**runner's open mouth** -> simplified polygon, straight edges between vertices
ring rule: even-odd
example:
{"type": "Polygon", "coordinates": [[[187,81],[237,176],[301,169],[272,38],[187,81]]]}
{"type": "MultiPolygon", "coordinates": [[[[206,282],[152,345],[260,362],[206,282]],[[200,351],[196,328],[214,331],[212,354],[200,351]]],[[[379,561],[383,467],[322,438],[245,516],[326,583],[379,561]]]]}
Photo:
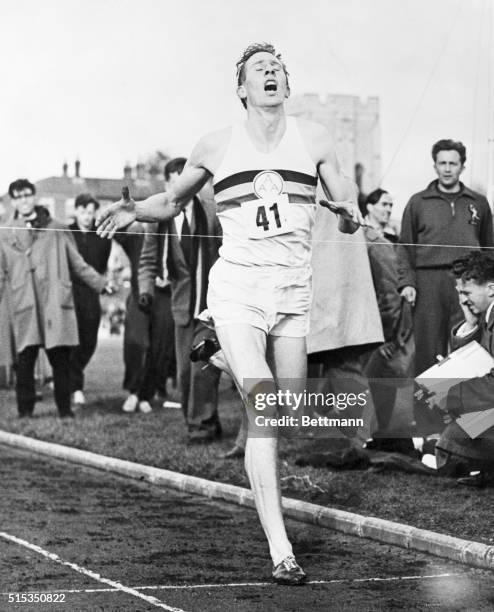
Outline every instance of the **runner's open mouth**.
{"type": "Polygon", "coordinates": [[[273,81],[269,81],[265,83],[265,88],[264,86],[265,91],[272,91],[276,92],[277,90],[277,83],[273,81]]]}

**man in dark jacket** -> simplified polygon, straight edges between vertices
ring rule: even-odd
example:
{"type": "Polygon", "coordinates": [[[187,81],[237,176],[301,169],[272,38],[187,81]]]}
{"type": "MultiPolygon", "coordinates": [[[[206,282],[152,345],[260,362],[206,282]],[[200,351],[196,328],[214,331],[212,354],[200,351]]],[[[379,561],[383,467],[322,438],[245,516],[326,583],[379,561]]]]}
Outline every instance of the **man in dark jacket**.
{"type": "MultiPolygon", "coordinates": [[[[454,281],[449,271],[454,259],[465,255],[473,248],[493,246],[492,215],[486,198],[466,187],[460,180],[466,159],[466,149],[462,143],[451,140],[440,140],[432,147],[432,155],[438,179],[434,181],[423,191],[412,196],[404,211],[400,240],[406,247],[412,271],[410,278],[404,283],[416,289],[416,304],[414,314],[414,327],[416,346],[416,375],[434,364],[437,356],[446,354],[451,327],[461,319],[461,312],[455,290],[454,281]]],[[[413,301],[415,289],[410,289],[407,297],[413,301]]]]}
{"type": "MultiPolygon", "coordinates": [[[[447,395],[445,409],[447,413],[445,420],[448,424],[436,446],[436,453],[439,469],[446,471],[459,462],[469,471],[480,470],[479,474],[472,478],[460,479],[460,484],[468,484],[476,486],[494,485],[494,417],[491,426],[481,437],[471,439],[453,420],[461,415],[494,408],[494,367],[488,374],[461,382],[451,387],[447,395]]],[[[456,285],[465,321],[452,330],[452,348],[456,349],[476,339],[494,358],[494,257],[487,253],[472,252],[469,256],[456,260],[453,264],[453,272],[456,277],[456,285]]]]}
{"type": "Polygon", "coordinates": [[[25,179],[19,179],[10,185],[9,194],[16,208],[16,216],[7,228],[0,230],[0,301],[5,293],[8,300],[16,354],[16,391],[19,416],[28,417],[32,415],[35,400],[34,368],[40,345],[44,347],[53,370],[55,402],[61,417],[73,416],[70,407],[69,360],[71,348],[78,345],[79,341],[72,290],[71,278],[76,277],[88,285],[97,293],[104,289],[105,281],[79,254],[71,235],[63,225],[52,219],[46,208],[35,205],[35,186],[25,179]]]}
{"type": "MultiPolygon", "coordinates": [[[[144,412],[152,411],[148,400],[155,394],[154,380],[156,376],[148,358],[149,336],[149,317],[141,312],[137,307],[137,270],[143,239],[143,230],[142,225],[135,223],[131,232],[118,234],[113,238],[122,248],[130,262],[131,272],[131,290],[128,295],[124,331],[124,388],[129,390],[129,395],[124,404],[124,410],[128,412],[138,410],[144,412]],[[140,394],[140,388],[149,390],[149,394],[140,394]]],[[[90,288],[74,279],[74,296],[80,340],[79,346],[72,348],[70,366],[71,374],[70,379],[74,405],[82,406],[86,401],[83,393],[84,379],[84,370],[94,353],[97,345],[97,338],[101,315],[99,295],[90,288]]],[[[89,192],[78,195],[75,202],[76,220],[69,228],[73,233],[78,249],[84,260],[102,274],[106,272],[113,243],[99,237],[95,231],[94,219],[99,206],[98,202],[89,192]]]]}
{"type": "MultiPolygon", "coordinates": [[[[182,215],[153,227],[154,231],[146,234],[140,262],[139,285],[141,303],[153,295],[156,277],[169,279],[171,284],[171,307],[175,325],[175,341],[177,364],[177,376],[184,416],[188,427],[190,442],[208,442],[222,434],[217,410],[219,373],[215,368],[203,369],[203,363],[190,363],[190,351],[192,346],[212,333],[196,317],[205,308],[209,270],[217,257],[220,244],[220,231],[213,207],[194,197],[186,207],[182,215]]],[[[180,175],[186,162],[185,158],[175,158],[165,166],[165,179],[169,185],[180,175]]]]}
{"type": "MultiPolygon", "coordinates": [[[[85,404],[84,390],[84,371],[96,349],[98,332],[101,318],[101,310],[99,294],[75,277],[73,284],[73,289],[79,336],[79,345],[71,351],[70,368],[70,381],[74,404],[80,406],[85,404]]],[[[75,222],[68,227],[73,233],[77,248],[84,260],[100,274],[105,274],[111,249],[111,242],[101,238],[96,234],[94,222],[96,212],[99,207],[98,201],[89,193],[82,193],[75,200],[75,222]]]]}
{"type": "Polygon", "coordinates": [[[164,400],[163,407],[180,408],[180,404],[169,394],[174,390],[168,388],[169,379],[175,379],[176,373],[174,338],[174,326],[171,311],[171,290],[167,279],[162,277],[160,270],[154,282],[150,282],[150,287],[146,287],[146,292],[139,294],[139,288],[141,281],[140,258],[144,247],[144,234],[156,231],[156,224],[148,224],[144,225],[135,223],[131,231],[120,233],[120,242],[130,261],[132,278],[130,291],[127,299],[124,332],[124,354],[125,368],[124,387],[129,393],[122,407],[124,412],[138,412],[148,413],[152,411],[152,401],[157,393],[164,400]]]}

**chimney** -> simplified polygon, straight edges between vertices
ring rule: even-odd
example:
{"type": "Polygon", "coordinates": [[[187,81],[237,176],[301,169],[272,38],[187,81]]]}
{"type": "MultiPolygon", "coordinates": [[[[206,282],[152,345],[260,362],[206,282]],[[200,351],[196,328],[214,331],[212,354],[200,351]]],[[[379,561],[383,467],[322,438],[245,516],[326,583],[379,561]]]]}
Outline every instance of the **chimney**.
{"type": "Polygon", "coordinates": [[[80,177],[80,166],[81,164],[79,159],[78,158],[75,162],[75,177],[78,178],[80,177]]]}
{"type": "Polygon", "coordinates": [[[63,166],[63,176],[66,177],[68,176],[68,165],[66,161],[64,161],[63,166]]]}
{"type": "Polygon", "coordinates": [[[132,179],[132,169],[129,162],[127,161],[124,167],[124,179],[132,179]]]}
{"type": "Polygon", "coordinates": [[[144,180],[146,179],[145,168],[145,164],[141,163],[137,163],[136,167],[137,179],[140,180],[144,180]]]}
{"type": "Polygon", "coordinates": [[[354,169],[354,173],[355,181],[359,189],[359,191],[362,191],[362,187],[363,177],[365,170],[364,165],[359,162],[355,164],[354,169]]]}

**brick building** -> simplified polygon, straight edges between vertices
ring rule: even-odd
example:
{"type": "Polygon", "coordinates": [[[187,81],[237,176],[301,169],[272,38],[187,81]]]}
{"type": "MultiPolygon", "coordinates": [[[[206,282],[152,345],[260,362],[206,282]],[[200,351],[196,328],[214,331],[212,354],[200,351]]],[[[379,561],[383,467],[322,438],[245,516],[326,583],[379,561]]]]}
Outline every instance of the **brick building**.
{"type": "MultiPolygon", "coordinates": [[[[90,192],[102,205],[119,200],[123,186],[128,186],[131,194],[137,201],[164,190],[164,180],[147,174],[144,164],[138,164],[134,169],[127,165],[123,169],[123,177],[119,179],[82,177],[81,172],[81,164],[78,159],[75,163],[73,176],[69,176],[68,165],[64,162],[61,176],[52,176],[35,182],[37,199],[38,203],[49,209],[52,216],[63,222],[69,222],[73,216],[75,197],[84,192],[90,192]]],[[[1,200],[7,210],[7,216],[11,211],[8,194],[3,196],[1,200]]]]}

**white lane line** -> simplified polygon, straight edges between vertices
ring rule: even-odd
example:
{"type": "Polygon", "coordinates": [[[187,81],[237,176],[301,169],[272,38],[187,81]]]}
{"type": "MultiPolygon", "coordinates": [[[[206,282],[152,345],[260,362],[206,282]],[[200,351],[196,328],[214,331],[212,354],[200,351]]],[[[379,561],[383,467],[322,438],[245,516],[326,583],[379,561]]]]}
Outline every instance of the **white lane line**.
{"type": "MultiPolygon", "coordinates": [[[[382,578],[378,577],[374,577],[354,579],[343,579],[312,581],[308,581],[306,585],[323,585],[347,583],[378,582],[405,581],[466,576],[468,574],[457,574],[443,573],[445,574],[429,575],[401,576],[387,577],[382,578]]],[[[131,588],[136,591],[153,590],[181,590],[211,588],[259,587],[276,586],[274,582],[244,582],[242,583],[200,584],[192,585],[159,585],[137,586],[131,588]]],[[[87,593],[114,592],[118,590],[114,588],[109,589],[83,589],[57,590],[49,591],[52,593],[87,593]]],[[[0,595],[7,595],[10,593],[0,593],[0,595]]],[[[36,593],[42,593],[42,591],[36,591],[36,593]]]]}
{"type": "MultiPolygon", "coordinates": [[[[72,569],[79,573],[89,577],[97,581],[112,587],[114,591],[124,592],[133,596],[139,598],[156,607],[161,608],[170,612],[185,612],[181,609],[169,606],[154,597],[146,595],[131,587],[127,587],[119,582],[108,579],[90,570],[84,568],[74,563],[64,560],[57,555],[49,552],[38,546],[4,532],[0,532],[0,537],[8,541],[15,543],[33,551],[59,564],[63,565],[72,569]]],[[[69,592],[85,592],[83,590],[79,591],[66,591],[69,592]]]]}

